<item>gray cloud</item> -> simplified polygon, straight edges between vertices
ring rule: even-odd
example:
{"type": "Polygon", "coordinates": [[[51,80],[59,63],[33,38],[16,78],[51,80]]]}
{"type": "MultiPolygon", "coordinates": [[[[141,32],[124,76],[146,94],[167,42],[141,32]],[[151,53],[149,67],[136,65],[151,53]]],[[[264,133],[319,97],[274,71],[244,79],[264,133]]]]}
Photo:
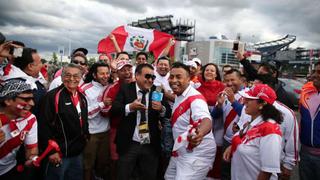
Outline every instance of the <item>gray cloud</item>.
{"type": "Polygon", "coordinates": [[[98,41],[107,35],[118,26],[130,23],[148,17],[172,14],[176,18],[188,19],[190,21],[196,20],[196,35],[198,40],[203,40],[213,35],[220,34],[226,35],[230,38],[234,38],[238,32],[242,34],[243,39],[249,41],[268,41],[285,35],[288,33],[297,35],[297,45],[306,45],[313,48],[320,48],[320,28],[319,24],[320,10],[320,2],[313,0],[308,1],[296,0],[286,0],[254,1],[245,0],[241,1],[235,0],[226,1],[222,0],[188,0],[184,1],[172,0],[166,0],[146,1],[142,0],[132,1],[127,0],[123,1],[114,0],[108,1],[98,0],[78,1],[76,2],[64,0],[36,0],[32,2],[20,0],[4,0],[0,2],[0,31],[4,33],[8,39],[13,39],[25,42],[28,46],[36,48],[41,52],[49,52],[56,51],[59,46],[63,46],[68,47],[69,38],[72,43],[72,47],[84,47],[88,48],[90,53],[95,53],[98,41]]]}

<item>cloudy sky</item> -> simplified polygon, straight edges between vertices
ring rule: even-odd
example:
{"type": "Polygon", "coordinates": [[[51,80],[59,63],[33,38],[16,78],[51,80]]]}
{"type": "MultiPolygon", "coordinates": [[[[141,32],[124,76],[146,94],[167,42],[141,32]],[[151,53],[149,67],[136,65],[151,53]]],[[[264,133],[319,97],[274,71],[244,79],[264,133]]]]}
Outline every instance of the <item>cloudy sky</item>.
{"type": "Polygon", "coordinates": [[[250,42],[257,42],[268,41],[285,36],[287,34],[292,34],[297,36],[297,41],[292,45],[295,47],[320,48],[320,0],[314,0],[199,0],[88,0],[34,0],[30,1],[24,0],[0,0],[0,31],[9,39],[18,40],[23,42],[28,46],[38,49],[43,54],[48,54],[58,50],[58,46],[63,46],[68,47],[69,38],[72,43],[72,48],[79,47],[87,47],[90,53],[95,53],[97,48],[98,41],[110,33],[115,27],[126,24],[149,17],[168,15],[173,15],[175,19],[181,18],[196,21],[196,40],[207,40],[209,36],[224,34],[231,39],[235,37],[237,33],[241,33],[243,39],[250,42]]]}

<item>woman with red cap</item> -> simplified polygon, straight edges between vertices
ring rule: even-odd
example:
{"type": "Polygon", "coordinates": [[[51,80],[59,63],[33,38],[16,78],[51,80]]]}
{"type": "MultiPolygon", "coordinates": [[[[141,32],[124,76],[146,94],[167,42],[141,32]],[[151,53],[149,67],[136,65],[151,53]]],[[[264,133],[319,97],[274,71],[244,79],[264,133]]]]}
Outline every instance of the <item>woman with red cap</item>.
{"type": "Polygon", "coordinates": [[[223,158],[227,161],[231,159],[231,179],[235,180],[246,179],[256,179],[260,180],[269,179],[277,179],[277,173],[280,173],[280,160],[282,148],[281,149],[282,135],[279,124],[282,122],[282,117],[280,112],[272,105],[277,97],[273,89],[264,84],[259,84],[246,91],[241,91],[240,93],[244,98],[245,108],[245,112],[251,116],[251,120],[239,131],[233,136],[232,144],[224,153],[223,158]]]}

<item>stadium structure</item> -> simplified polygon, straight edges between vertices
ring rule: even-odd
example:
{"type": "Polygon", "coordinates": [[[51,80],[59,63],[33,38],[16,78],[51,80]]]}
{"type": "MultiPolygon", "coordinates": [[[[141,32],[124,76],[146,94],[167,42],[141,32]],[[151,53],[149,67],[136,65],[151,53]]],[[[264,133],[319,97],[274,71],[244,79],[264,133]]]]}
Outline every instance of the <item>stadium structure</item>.
{"type": "Polygon", "coordinates": [[[179,19],[175,20],[175,24],[172,15],[167,15],[165,16],[159,16],[142,19],[132,22],[130,25],[134,27],[139,27],[149,29],[154,29],[170,34],[174,36],[176,40],[181,41],[186,41],[190,42],[195,40],[195,27],[196,21],[185,20],[179,19]]]}
{"type": "Polygon", "coordinates": [[[259,51],[261,51],[260,52],[262,56],[262,61],[273,60],[274,60],[278,51],[281,51],[289,49],[289,45],[294,42],[295,42],[296,38],[296,36],[294,35],[289,35],[289,34],[284,37],[276,40],[258,43],[254,44],[254,46],[253,47],[259,51]]]}

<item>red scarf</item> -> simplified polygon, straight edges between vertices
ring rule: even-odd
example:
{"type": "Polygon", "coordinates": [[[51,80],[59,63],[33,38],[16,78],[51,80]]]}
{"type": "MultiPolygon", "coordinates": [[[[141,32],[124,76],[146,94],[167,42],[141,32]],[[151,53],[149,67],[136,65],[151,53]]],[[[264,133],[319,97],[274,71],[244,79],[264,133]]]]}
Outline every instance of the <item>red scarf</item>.
{"type": "Polygon", "coordinates": [[[216,102],[217,98],[217,95],[224,90],[225,87],[223,83],[219,81],[215,80],[211,81],[199,81],[201,82],[201,86],[197,89],[206,99],[209,106],[214,106],[216,102]]]}

